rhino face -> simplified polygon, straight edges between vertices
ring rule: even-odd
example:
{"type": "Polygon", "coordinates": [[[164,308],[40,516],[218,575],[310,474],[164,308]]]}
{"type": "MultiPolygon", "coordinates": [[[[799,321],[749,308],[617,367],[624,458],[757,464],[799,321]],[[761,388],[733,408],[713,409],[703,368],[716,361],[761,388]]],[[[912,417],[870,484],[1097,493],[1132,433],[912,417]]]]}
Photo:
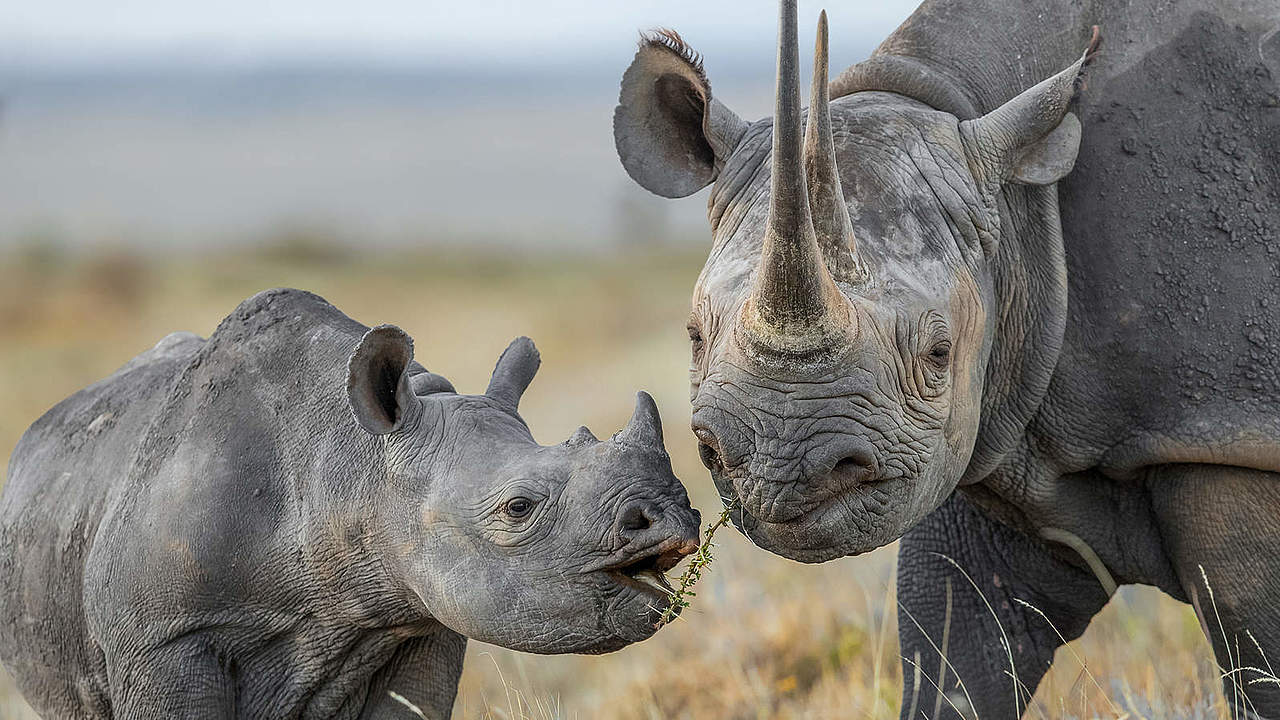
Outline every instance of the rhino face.
{"type": "Polygon", "coordinates": [[[702,455],[722,496],[737,499],[736,523],[757,545],[795,560],[817,562],[873,549],[897,538],[944,500],[960,481],[974,447],[981,419],[985,372],[992,343],[995,290],[992,269],[1003,229],[998,194],[1003,182],[1051,184],[1071,169],[1079,139],[1078,123],[1065,112],[1085,58],[986,116],[965,121],[902,95],[865,91],[833,101],[828,97],[826,13],[820,17],[812,97],[807,122],[800,108],[794,1],[781,2],[776,113],[772,121],[745,123],[712,98],[696,54],[669,30],[643,42],[624,78],[614,131],[620,157],[632,177],[655,193],[676,197],[716,181],[709,201],[714,247],[695,288],[691,318],[693,427],[702,455]]]}
{"type": "MultiPolygon", "coordinates": [[[[868,550],[892,541],[941,502],[954,486],[974,444],[984,369],[990,345],[986,330],[991,287],[972,219],[986,214],[973,182],[948,184],[947,178],[968,178],[969,172],[955,119],[900,97],[865,93],[833,106],[831,119],[841,141],[834,148],[851,159],[840,168],[852,237],[881,237],[887,242],[860,246],[859,255],[815,303],[823,322],[814,329],[784,317],[782,329],[762,315],[756,304],[771,301],[753,279],[761,276],[759,227],[745,221],[716,241],[725,251],[713,254],[696,285],[689,327],[693,340],[693,428],[721,495],[739,499],[741,529],[760,546],[798,560],[820,560],[868,550]]],[[[770,161],[766,142],[754,142],[766,152],[745,147],[726,164],[726,176],[770,161]]],[[[769,199],[767,175],[742,190],[769,199]]],[[[759,135],[771,137],[767,124],[759,135]]]]}
{"type": "Polygon", "coordinates": [[[376,361],[367,376],[389,378],[405,388],[381,391],[381,398],[396,398],[391,412],[374,412],[372,423],[362,418],[364,391],[353,381],[352,408],[367,431],[384,433],[389,474],[396,489],[384,533],[391,549],[387,561],[438,621],[469,637],[529,653],[608,652],[653,635],[670,590],[664,574],[698,546],[699,516],[670,468],[656,405],[642,392],[628,428],[602,442],[582,427],[565,443],[549,447],[537,445],[517,411],[517,401],[538,367],[538,354],[528,339],[515,340],[500,359],[487,393],[479,396],[459,395],[441,377],[409,368],[408,336],[386,327],[372,330],[361,345],[373,345],[372,334],[400,335],[398,358],[385,373],[376,361]]]}

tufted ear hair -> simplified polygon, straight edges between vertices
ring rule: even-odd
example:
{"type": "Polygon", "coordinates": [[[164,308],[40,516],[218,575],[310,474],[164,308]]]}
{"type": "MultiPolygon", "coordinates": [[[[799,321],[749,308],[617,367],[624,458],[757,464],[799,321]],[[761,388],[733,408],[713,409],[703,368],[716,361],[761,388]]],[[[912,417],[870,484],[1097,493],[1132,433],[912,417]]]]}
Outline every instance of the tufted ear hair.
{"type": "Polygon", "coordinates": [[[1100,42],[1099,30],[1095,25],[1089,45],[1078,61],[1057,74],[1028,89],[982,117],[960,122],[960,130],[973,164],[978,169],[979,179],[993,186],[1009,182],[1031,185],[1048,185],[1058,181],[1073,169],[1081,137],[1081,127],[1077,118],[1067,111],[1069,104],[1083,85],[1083,71],[1095,55],[1100,42]]]}
{"type": "Polygon", "coordinates": [[[622,79],[618,105],[614,114],[614,139],[619,157],[628,174],[641,186],[658,195],[673,198],[689,196],[714,181],[725,161],[746,132],[747,123],[712,97],[711,89],[699,55],[673,30],[659,30],[642,37],[638,51],[622,79]]]}
{"type": "Polygon", "coordinates": [[[351,410],[358,424],[371,435],[384,435],[400,429],[419,407],[408,372],[413,356],[413,341],[404,331],[394,325],[381,325],[368,331],[359,342],[348,361],[347,393],[351,410]]]}

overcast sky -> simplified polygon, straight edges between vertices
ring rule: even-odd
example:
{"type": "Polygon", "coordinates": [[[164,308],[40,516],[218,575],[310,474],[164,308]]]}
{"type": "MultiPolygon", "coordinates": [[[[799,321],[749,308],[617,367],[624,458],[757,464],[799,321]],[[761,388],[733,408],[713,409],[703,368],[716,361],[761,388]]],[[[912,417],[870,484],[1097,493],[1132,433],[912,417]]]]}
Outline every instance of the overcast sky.
{"type": "MultiPolygon", "coordinates": [[[[445,62],[462,58],[492,65],[534,57],[544,60],[625,53],[638,28],[673,26],[698,47],[732,47],[774,35],[777,4],[763,0],[462,0],[447,3],[428,0],[205,0],[40,0],[0,2],[0,46],[5,57],[50,62],[180,55],[227,61],[258,61],[275,57],[326,57],[445,62]]],[[[826,6],[832,22],[833,36],[863,43],[881,38],[902,20],[916,4],[915,0],[800,0],[801,28],[811,28],[819,10],[826,6]]]]}

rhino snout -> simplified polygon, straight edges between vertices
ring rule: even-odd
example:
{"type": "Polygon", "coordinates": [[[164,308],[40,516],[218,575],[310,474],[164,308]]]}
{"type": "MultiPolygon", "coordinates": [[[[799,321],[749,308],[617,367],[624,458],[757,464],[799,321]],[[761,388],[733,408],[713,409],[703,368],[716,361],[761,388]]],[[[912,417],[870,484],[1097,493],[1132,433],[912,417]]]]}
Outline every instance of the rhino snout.
{"type": "Polygon", "coordinates": [[[661,503],[647,499],[637,499],[623,504],[619,511],[616,523],[616,533],[627,547],[647,548],[668,543],[674,549],[687,550],[686,554],[693,552],[698,547],[700,514],[685,503],[661,503]]]}
{"type": "Polygon", "coordinates": [[[769,442],[767,446],[799,449],[781,456],[768,453],[764,443],[754,443],[740,433],[728,431],[719,433],[705,421],[693,426],[699,441],[699,454],[722,492],[729,491],[739,499],[745,511],[763,521],[774,523],[790,522],[829,499],[878,479],[880,472],[876,449],[868,439],[855,435],[826,432],[808,437],[769,442]]]}

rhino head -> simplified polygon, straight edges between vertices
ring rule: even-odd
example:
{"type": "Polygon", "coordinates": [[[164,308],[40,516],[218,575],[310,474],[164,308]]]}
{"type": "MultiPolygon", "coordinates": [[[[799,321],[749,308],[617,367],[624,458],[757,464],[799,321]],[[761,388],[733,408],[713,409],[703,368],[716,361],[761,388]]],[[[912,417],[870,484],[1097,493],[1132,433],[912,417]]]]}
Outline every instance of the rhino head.
{"type": "Polygon", "coordinates": [[[613,127],[621,163],[639,184],[658,195],[680,198],[715,182],[708,201],[714,246],[694,289],[688,329],[692,344],[692,422],[702,457],[723,497],[737,499],[736,524],[755,544],[795,560],[817,562],[866,551],[894,540],[941,503],[965,476],[985,412],[988,367],[1005,293],[997,281],[1002,246],[1016,231],[1002,191],[1008,184],[1051,187],[1073,167],[1080,136],[1079,122],[1067,111],[1088,55],[987,114],[966,119],[894,92],[864,91],[829,99],[826,14],[819,17],[813,85],[807,121],[801,108],[795,1],[782,0],[780,18],[775,117],[749,124],[714,98],[699,58],[672,30],[646,37],[624,77],[613,127]]]}
{"type": "Polygon", "coordinates": [[[377,523],[386,571],[439,622],[465,636],[523,651],[543,653],[607,652],[651,636],[670,592],[663,574],[698,547],[699,516],[670,467],[656,405],[648,394],[639,392],[633,416],[625,429],[602,442],[583,426],[559,446],[538,445],[518,413],[518,401],[539,367],[539,354],[527,338],[516,339],[501,356],[484,395],[459,395],[448,381],[412,362],[413,342],[400,328],[384,325],[368,331],[349,360],[348,394],[351,410],[361,428],[381,441],[386,480],[377,523]]]}

